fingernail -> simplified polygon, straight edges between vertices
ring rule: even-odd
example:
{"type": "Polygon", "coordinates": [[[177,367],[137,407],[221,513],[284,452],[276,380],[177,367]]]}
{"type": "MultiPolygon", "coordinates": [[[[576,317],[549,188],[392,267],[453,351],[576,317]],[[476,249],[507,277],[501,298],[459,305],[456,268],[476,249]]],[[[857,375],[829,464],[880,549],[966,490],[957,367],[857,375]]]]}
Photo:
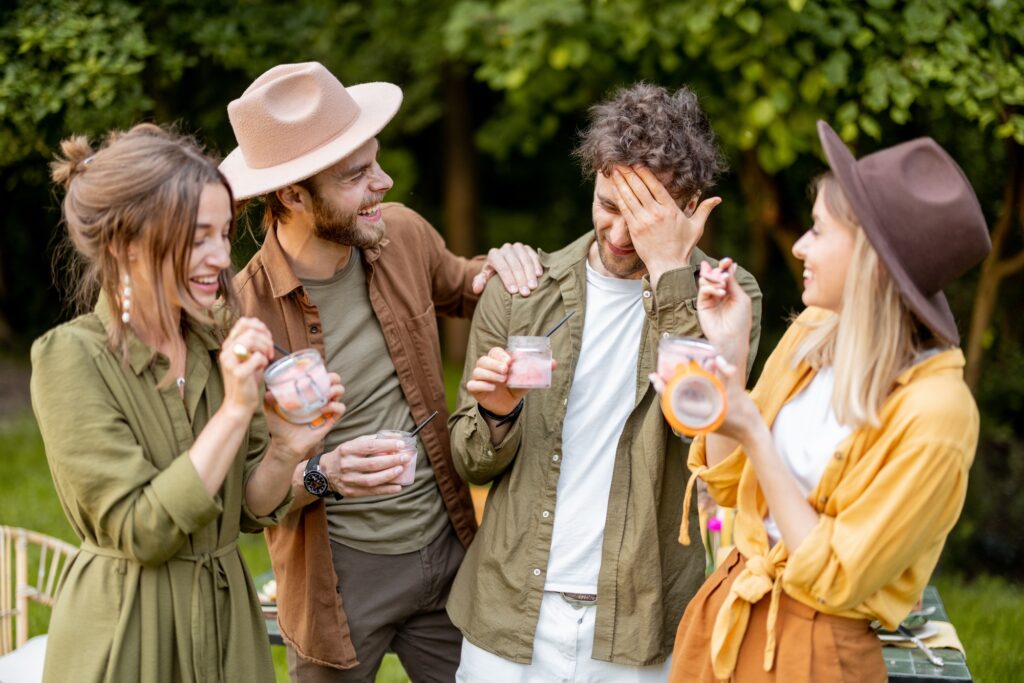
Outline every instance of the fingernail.
{"type": "Polygon", "coordinates": [[[532,288],[536,288],[537,286],[537,281],[534,279],[530,279],[528,283],[529,287],[532,288]]]}
{"type": "Polygon", "coordinates": [[[399,474],[403,471],[403,468],[401,467],[396,467],[392,469],[394,470],[393,471],[396,475],[399,474]]]}
{"type": "Polygon", "coordinates": [[[525,286],[520,287],[520,293],[524,295],[529,294],[530,290],[530,288],[529,287],[524,285],[525,286]]]}
{"type": "Polygon", "coordinates": [[[411,458],[408,454],[404,454],[400,457],[400,461],[403,463],[409,462],[411,458]]]}
{"type": "Polygon", "coordinates": [[[509,292],[514,294],[515,292],[516,294],[517,290],[515,286],[509,286],[508,289],[509,292]]]}

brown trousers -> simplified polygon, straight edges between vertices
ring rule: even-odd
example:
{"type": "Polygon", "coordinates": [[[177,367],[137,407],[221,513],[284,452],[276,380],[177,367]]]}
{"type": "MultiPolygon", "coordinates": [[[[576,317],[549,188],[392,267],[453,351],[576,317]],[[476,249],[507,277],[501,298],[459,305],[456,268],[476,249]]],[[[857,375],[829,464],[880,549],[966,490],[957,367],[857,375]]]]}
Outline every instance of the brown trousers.
{"type": "Polygon", "coordinates": [[[373,683],[384,655],[390,649],[397,654],[412,682],[453,683],[460,660],[462,637],[447,615],[445,608],[451,585],[465,552],[450,524],[438,537],[422,550],[398,555],[377,555],[363,552],[332,542],[332,556],[359,665],[352,669],[340,670],[304,660],[290,647],[286,648],[289,671],[292,683],[373,683]]]}
{"type": "MultiPolygon", "coordinates": [[[[881,643],[868,626],[868,621],[824,614],[791,598],[782,592],[776,626],[776,651],[773,670],[766,672],[763,667],[770,594],[752,606],[748,627],[739,651],[736,667],[731,680],[738,683],[884,683],[888,677],[881,651],[881,643]]],[[[708,579],[691,601],[678,628],[672,660],[670,683],[712,683],[717,681],[712,671],[710,652],[711,637],[716,616],[745,560],[735,550],[708,579]]]]}

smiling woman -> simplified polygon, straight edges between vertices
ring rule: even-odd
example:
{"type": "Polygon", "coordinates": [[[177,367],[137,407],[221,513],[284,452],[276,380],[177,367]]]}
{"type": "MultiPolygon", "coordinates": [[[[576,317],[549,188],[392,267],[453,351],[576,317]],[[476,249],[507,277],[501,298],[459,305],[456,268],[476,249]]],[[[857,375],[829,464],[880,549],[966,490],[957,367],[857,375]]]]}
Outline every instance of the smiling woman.
{"type": "MultiPolygon", "coordinates": [[[[69,562],[52,615],[44,680],[223,681],[228,671],[233,680],[272,681],[274,677],[267,637],[253,588],[238,550],[238,534],[274,524],[290,503],[290,476],[297,463],[323,437],[333,418],[318,429],[281,427],[270,440],[261,408],[260,378],[275,350],[266,326],[254,318],[233,319],[229,256],[233,219],[231,191],[215,165],[192,140],[145,123],[124,133],[112,133],[96,152],[83,136],[66,140],[52,168],[53,179],[67,191],[62,206],[73,264],[67,272],[78,301],[93,310],[46,333],[32,345],[32,400],[57,493],[82,550],[69,562]]],[[[335,400],[341,391],[335,375],[329,394],[335,400]]],[[[334,401],[326,407],[338,415],[344,408],[334,401]]]]}

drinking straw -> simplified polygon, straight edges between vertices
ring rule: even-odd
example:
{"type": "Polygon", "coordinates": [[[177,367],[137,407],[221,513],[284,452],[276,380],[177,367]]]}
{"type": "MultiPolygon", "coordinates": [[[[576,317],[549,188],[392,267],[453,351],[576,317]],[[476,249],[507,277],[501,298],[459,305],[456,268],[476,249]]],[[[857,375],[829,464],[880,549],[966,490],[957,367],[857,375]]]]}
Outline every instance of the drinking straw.
{"type": "Polygon", "coordinates": [[[435,417],[439,412],[435,410],[433,413],[411,432],[411,436],[414,436],[435,417]]]}
{"type": "Polygon", "coordinates": [[[282,355],[282,356],[286,356],[290,354],[288,350],[274,342],[273,346],[276,352],[282,355]]]}
{"type": "Polygon", "coordinates": [[[573,309],[568,312],[563,319],[562,319],[550,330],[546,333],[545,337],[551,337],[553,333],[567,321],[576,311],[573,309]]]}

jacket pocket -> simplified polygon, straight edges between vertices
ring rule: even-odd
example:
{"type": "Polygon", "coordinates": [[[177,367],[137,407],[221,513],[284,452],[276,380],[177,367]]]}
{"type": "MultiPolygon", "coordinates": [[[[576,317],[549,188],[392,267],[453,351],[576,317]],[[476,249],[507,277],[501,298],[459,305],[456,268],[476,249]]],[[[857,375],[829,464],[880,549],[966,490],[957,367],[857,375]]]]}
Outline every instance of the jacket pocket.
{"type": "Polygon", "coordinates": [[[427,391],[429,396],[435,400],[444,400],[444,386],[441,359],[441,353],[436,313],[434,305],[431,301],[425,311],[405,321],[405,326],[411,340],[414,354],[411,360],[413,366],[426,375],[428,387],[424,387],[427,391]]]}

